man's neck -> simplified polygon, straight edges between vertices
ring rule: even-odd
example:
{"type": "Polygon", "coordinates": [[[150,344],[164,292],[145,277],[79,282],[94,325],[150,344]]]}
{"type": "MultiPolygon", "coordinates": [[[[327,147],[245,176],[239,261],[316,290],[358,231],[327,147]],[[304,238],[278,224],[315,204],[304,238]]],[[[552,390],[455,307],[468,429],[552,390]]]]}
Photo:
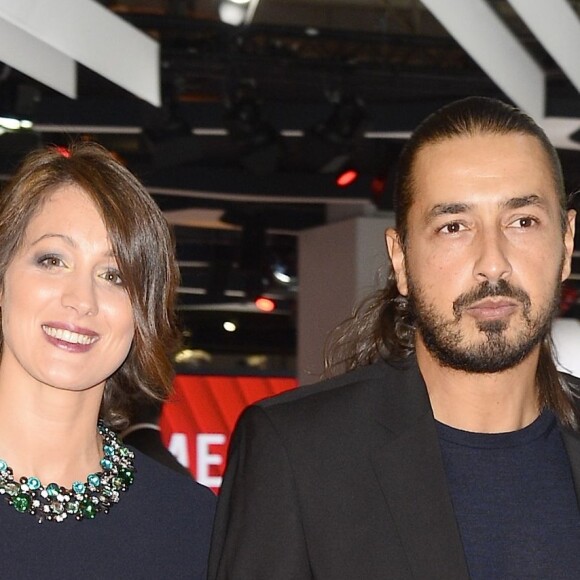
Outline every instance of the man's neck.
{"type": "Polygon", "coordinates": [[[466,431],[485,433],[494,433],[514,431],[529,425],[539,414],[536,372],[538,361],[539,347],[518,365],[505,371],[490,374],[470,373],[445,367],[428,351],[419,339],[416,351],[419,367],[426,384],[435,418],[442,423],[466,431]]]}

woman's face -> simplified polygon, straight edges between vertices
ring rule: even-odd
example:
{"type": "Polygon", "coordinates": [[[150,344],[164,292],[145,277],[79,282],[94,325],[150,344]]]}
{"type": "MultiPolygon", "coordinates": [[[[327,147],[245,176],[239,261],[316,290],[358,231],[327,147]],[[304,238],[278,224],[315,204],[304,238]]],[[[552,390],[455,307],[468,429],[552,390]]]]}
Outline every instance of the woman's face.
{"type": "Polygon", "coordinates": [[[133,309],[116,264],[105,226],[96,207],[87,195],[77,185],[67,184],[59,187],[47,197],[39,212],[28,224],[21,247],[7,269],[0,298],[2,318],[3,348],[0,369],[2,378],[18,386],[24,382],[48,385],[53,388],[78,391],[104,386],[105,380],[120,367],[128,354],[134,335],[133,309]]]}

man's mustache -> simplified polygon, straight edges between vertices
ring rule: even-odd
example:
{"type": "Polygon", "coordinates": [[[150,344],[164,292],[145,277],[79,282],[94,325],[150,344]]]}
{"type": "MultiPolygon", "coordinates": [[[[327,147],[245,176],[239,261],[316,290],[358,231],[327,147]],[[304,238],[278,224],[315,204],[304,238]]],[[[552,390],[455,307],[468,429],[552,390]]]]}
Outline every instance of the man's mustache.
{"type": "Polygon", "coordinates": [[[499,296],[516,300],[523,304],[524,312],[529,310],[531,303],[529,295],[523,290],[512,285],[504,279],[500,279],[497,283],[492,284],[488,281],[484,282],[477,287],[459,296],[453,303],[453,312],[456,319],[460,318],[462,311],[477,302],[487,298],[499,296]]]}

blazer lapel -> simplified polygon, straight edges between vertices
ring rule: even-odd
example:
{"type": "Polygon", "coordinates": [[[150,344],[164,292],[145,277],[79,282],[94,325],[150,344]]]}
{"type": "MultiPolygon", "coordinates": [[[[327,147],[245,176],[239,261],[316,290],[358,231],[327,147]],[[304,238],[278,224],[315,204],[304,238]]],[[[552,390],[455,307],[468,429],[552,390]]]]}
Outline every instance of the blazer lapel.
{"type": "Polygon", "coordinates": [[[580,505],[580,434],[570,430],[562,429],[562,437],[568,453],[577,499],[580,505]]]}
{"type": "Polygon", "coordinates": [[[386,429],[387,442],[373,456],[374,468],[388,506],[398,530],[414,577],[419,579],[442,580],[467,580],[469,576],[462,545],[449,494],[434,421],[424,384],[417,368],[412,368],[398,377],[399,382],[394,384],[404,400],[392,401],[382,409],[386,417],[381,421],[386,429]]]}

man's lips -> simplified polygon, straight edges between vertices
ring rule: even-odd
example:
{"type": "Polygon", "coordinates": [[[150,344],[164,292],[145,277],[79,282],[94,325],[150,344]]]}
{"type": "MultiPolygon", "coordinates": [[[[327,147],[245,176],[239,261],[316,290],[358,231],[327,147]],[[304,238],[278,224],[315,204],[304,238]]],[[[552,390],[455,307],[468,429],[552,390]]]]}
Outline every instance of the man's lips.
{"type": "Polygon", "coordinates": [[[499,297],[501,298],[490,298],[479,301],[466,308],[465,312],[474,317],[480,319],[496,319],[503,318],[512,314],[518,309],[518,303],[512,300],[499,297]]]}

